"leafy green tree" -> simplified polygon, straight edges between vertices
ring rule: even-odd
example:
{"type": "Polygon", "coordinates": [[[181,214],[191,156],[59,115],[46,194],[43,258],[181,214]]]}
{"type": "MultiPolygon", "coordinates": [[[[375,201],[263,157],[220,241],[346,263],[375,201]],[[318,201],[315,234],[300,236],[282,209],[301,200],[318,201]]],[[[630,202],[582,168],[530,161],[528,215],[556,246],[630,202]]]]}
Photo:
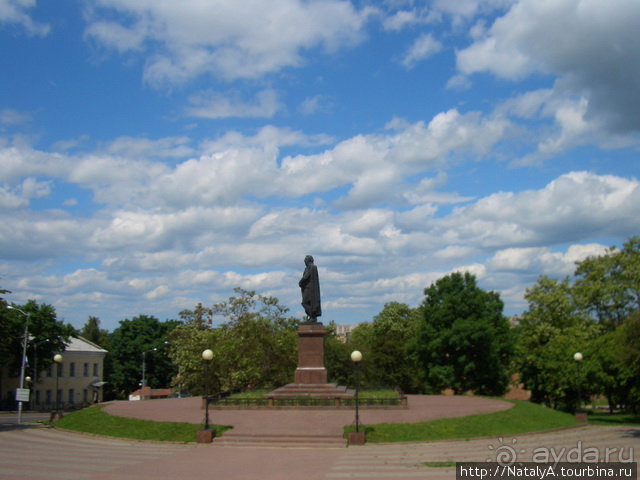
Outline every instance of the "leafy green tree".
{"type": "Polygon", "coordinates": [[[9,367],[10,374],[17,375],[20,369],[22,353],[22,342],[26,320],[25,316],[18,309],[29,315],[27,356],[29,360],[28,374],[34,376],[34,356],[38,358],[38,370],[43,370],[51,363],[54,355],[63,351],[70,337],[77,334],[76,330],[70,325],[57,320],[55,308],[47,304],[39,304],[32,299],[23,305],[13,305],[16,309],[8,310],[5,305],[0,318],[4,337],[2,362],[9,367]]]}
{"type": "Polygon", "coordinates": [[[580,401],[584,401],[596,389],[597,363],[592,353],[592,343],[600,334],[601,328],[591,320],[586,309],[580,305],[568,277],[560,281],[542,276],[534,286],[526,291],[525,298],[529,304],[528,310],[523,314],[520,325],[514,365],[527,389],[531,391],[531,401],[570,411],[574,411],[580,401]],[[579,366],[573,359],[573,355],[578,352],[584,353],[584,360],[579,366]]]}
{"type": "Polygon", "coordinates": [[[613,331],[609,331],[594,340],[588,354],[596,360],[597,366],[595,380],[597,387],[593,393],[603,394],[607,399],[611,413],[617,408],[627,408],[632,410],[637,407],[637,399],[633,399],[637,394],[636,389],[640,382],[640,378],[634,364],[627,362],[624,354],[628,331],[624,327],[624,323],[613,331]]]}
{"type": "Polygon", "coordinates": [[[342,342],[338,337],[336,333],[336,326],[335,322],[331,322],[325,327],[326,332],[324,346],[325,364],[330,382],[346,386],[354,386],[353,366],[350,357],[351,352],[355,349],[351,343],[342,342]]]}
{"type": "Polygon", "coordinates": [[[368,379],[371,384],[382,387],[398,388],[407,393],[415,393],[421,391],[423,386],[415,374],[417,366],[409,351],[409,344],[415,337],[421,314],[420,309],[412,309],[406,304],[395,302],[391,302],[386,304],[380,313],[374,317],[370,330],[368,352],[371,357],[372,366],[370,374],[376,376],[368,379]]]}
{"type": "Polygon", "coordinates": [[[438,280],[424,291],[425,297],[422,307],[423,317],[420,322],[410,351],[420,366],[420,373],[429,390],[437,392],[450,387],[457,393],[471,390],[481,394],[502,394],[509,383],[508,367],[513,349],[513,337],[506,317],[502,314],[503,306],[498,293],[484,291],[477,286],[475,276],[467,272],[463,274],[455,272],[438,280]]]}
{"type": "Polygon", "coordinates": [[[172,361],[177,368],[177,373],[172,380],[172,387],[181,392],[190,392],[194,394],[200,394],[204,392],[204,373],[202,357],[202,352],[206,349],[214,350],[214,358],[209,364],[210,379],[213,379],[211,387],[212,391],[222,391],[220,377],[222,358],[219,349],[215,348],[217,344],[217,330],[202,322],[195,321],[179,325],[169,334],[170,347],[169,354],[172,361]]]}
{"type": "Polygon", "coordinates": [[[577,263],[576,278],[574,289],[579,302],[603,325],[612,331],[634,312],[640,309],[640,237],[633,237],[626,241],[621,251],[611,246],[604,255],[589,258],[577,263]]]}
{"type": "Polygon", "coordinates": [[[577,263],[574,283],[568,277],[560,281],[543,277],[524,295],[530,305],[520,324],[514,365],[525,385],[532,393],[532,400],[572,411],[579,403],[588,400],[588,395],[601,394],[606,396],[612,409],[616,406],[631,408],[638,404],[635,386],[639,379],[631,361],[625,356],[632,352],[634,330],[630,328],[640,307],[640,238],[634,237],[626,242],[621,250],[612,247],[602,255],[588,258],[577,263]],[[569,359],[571,349],[585,353],[585,360],[581,363],[580,399],[572,371],[577,367],[569,359]]]}
{"type": "Polygon", "coordinates": [[[234,296],[223,302],[213,305],[210,310],[211,317],[220,316],[227,320],[217,328],[210,328],[207,318],[207,310],[198,305],[194,311],[182,311],[181,316],[188,319],[188,323],[176,330],[171,336],[174,346],[171,350],[171,356],[180,367],[180,382],[187,388],[197,390],[203,383],[201,353],[207,347],[215,354],[210,363],[210,376],[213,387],[219,391],[239,390],[274,387],[290,382],[297,363],[296,354],[298,320],[285,316],[289,309],[279,304],[277,298],[258,295],[254,292],[236,288],[234,296]]]}
{"type": "Polygon", "coordinates": [[[120,326],[113,331],[109,338],[110,351],[113,363],[113,370],[109,380],[113,386],[121,395],[139,388],[142,378],[142,368],[143,354],[145,351],[145,373],[146,385],[155,388],[168,386],[172,378],[177,372],[168,355],[167,343],[169,333],[181,323],[175,320],[169,320],[161,322],[153,316],[142,315],[120,321],[120,326]]]}
{"type": "Polygon", "coordinates": [[[90,316],[87,321],[84,325],[79,334],[84,338],[98,345],[103,348],[108,349],[109,339],[109,332],[105,329],[100,329],[100,319],[94,316],[90,316]]]}

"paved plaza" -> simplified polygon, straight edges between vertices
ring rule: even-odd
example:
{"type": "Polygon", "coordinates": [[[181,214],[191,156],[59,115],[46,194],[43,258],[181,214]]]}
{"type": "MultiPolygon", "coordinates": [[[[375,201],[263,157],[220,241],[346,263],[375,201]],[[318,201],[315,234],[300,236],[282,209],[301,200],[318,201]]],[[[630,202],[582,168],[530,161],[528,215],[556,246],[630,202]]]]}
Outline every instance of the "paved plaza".
{"type": "MultiPolygon", "coordinates": [[[[530,461],[545,454],[561,460],[580,460],[580,456],[597,452],[601,460],[636,460],[640,447],[640,428],[587,426],[550,432],[470,440],[367,445],[347,448],[339,444],[308,445],[304,443],[282,446],[276,443],[243,442],[202,445],[131,441],[86,435],[33,425],[0,429],[0,479],[25,479],[160,480],[192,479],[259,480],[395,479],[455,479],[455,469],[450,462],[496,460],[498,456],[511,455],[514,461],[530,461]]],[[[188,414],[178,411],[176,401],[151,401],[146,403],[146,409],[165,410],[164,416],[173,417],[188,414]]],[[[312,411],[318,429],[324,429],[332,413],[340,416],[351,411],[312,411]]],[[[241,415],[257,424],[263,413],[278,416],[278,411],[242,411],[241,415]]],[[[213,411],[212,418],[217,422],[216,417],[237,415],[239,411],[213,411]]],[[[123,402],[112,405],[111,409],[138,408],[123,402]]],[[[280,411],[280,419],[287,417],[292,421],[294,410],[280,411]]],[[[425,405],[435,407],[437,398],[425,398],[425,405]]],[[[362,414],[383,415],[395,411],[371,411],[362,414]]],[[[436,397],[452,402],[461,397],[436,397]]],[[[396,411],[395,415],[409,415],[408,411],[396,411]]],[[[190,415],[201,415],[198,410],[190,415]]],[[[283,435],[289,430],[282,428],[283,435]]]]}

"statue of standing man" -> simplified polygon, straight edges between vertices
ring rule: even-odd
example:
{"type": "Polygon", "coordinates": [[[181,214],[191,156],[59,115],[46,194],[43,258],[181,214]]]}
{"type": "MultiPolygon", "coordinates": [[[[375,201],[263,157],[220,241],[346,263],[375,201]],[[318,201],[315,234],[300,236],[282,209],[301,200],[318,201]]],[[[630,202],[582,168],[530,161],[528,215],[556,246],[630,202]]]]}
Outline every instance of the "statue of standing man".
{"type": "Polygon", "coordinates": [[[306,323],[318,323],[317,317],[321,316],[321,310],[320,291],[318,271],[314,263],[314,259],[311,255],[307,255],[304,260],[305,268],[303,275],[299,282],[302,295],[302,305],[308,318],[306,323]]]}

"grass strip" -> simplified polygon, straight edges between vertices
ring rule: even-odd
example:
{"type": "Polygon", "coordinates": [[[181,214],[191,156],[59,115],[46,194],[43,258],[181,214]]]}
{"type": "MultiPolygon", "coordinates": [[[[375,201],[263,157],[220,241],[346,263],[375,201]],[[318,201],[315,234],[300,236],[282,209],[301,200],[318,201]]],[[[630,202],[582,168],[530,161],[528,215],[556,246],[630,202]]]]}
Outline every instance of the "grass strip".
{"type": "MultiPolygon", "coordinates": [[[[66,414],[55,423],[55,427],[75,431],[100,435],[140,440],[183,442],[196,442],[197,430],[201,429],[203,425],[173,422],[160,422],[113,416],[102,411],[104,405],[91,407],[66,414]]],[[[211,428],[216,430],[218,435],[231,427],[227,426],[211,425],[211,428]]]]}
{"type": "MultiPolygon", "coordinates": [[[[574,425],[578,423],[571,414],[558,411],[534,403],[518,401],[510,401],[515,405],[507,410],[493,413],[472,415],[463,417],[440,419],[434,421],[405,424],[394,424],[386,423],[364,426],[368,442],[395,442],[432,441],[450,439],[462,439],[487,436],[498,436],[553,429],[574,425]]],[[[353,424],[345,427],[345,434],[354,430],[353,424]]]]}
{"type": "Polygon", "coordinates": [[[640,425],[640,415],[636,414],[614,413],[615,414],[604,413],[589,413],[588,418],[588,424],[601,425],[637,426],[640,425]]]}

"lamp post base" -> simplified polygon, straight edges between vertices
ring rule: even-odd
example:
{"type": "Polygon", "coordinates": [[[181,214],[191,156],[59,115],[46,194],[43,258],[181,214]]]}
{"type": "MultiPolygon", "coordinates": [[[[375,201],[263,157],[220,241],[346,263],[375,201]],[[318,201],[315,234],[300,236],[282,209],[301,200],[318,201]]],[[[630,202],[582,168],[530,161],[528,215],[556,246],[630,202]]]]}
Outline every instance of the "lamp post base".
{"type": "Polygon", "coordinates": [[[349,446],[354,445],[364,445],[365,443],[365,432],[361,431],[357,432],[349,432],[348,439],[348,444],[349,446]]]}
{"type": "Polygon", "coordinates": [[[212,429],[201,429],[197,431],[197,443],[212,443],[213,439],[214,438],[216,434],[216,430],[212,429]]]}

